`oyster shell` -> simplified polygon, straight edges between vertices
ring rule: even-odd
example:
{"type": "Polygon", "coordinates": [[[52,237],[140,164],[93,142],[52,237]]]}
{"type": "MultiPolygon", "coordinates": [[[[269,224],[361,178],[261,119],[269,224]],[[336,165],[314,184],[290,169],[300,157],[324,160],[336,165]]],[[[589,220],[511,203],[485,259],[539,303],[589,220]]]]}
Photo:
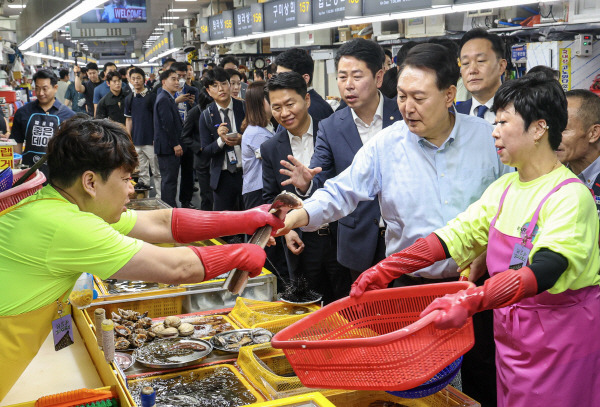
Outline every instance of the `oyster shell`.
{"type": "Polygon", "coordinates": [[[130,335],[132,331],[127,327],[123,325],[116,325],[114,329],[116,334],[123,337],[126,337],[130,335]]]}
{"type": "Polygon", "coordinates": [[[140,347],[144,345],[144,344],[147,340],[147,335],[143,333],[138,333],[136,334],[132,334],[130,337],[131,342],[134,347],[140,347]]]}
{"type": "Polygon", "coordinates": [[[189,323],[183,323],[178,327],[179,335],[184,336],[189,336],[193,334],[195,330],[193,325],[189,323]]]}
{"type": "Polygon", "coordinates": [[[121,350],[125,350],[126,349],[130,346],[130,342],[126,339],[123,337],[118,337],[115,342],[115,349],[121,350]]]}
{"type": "Polygon", "coordinates": [[[170,327],[177,328],[179,327],[181,323],[181,319],[179,317],[175,316],[168,316],[164,321],[164,326],[168,328],[170,327]]]}

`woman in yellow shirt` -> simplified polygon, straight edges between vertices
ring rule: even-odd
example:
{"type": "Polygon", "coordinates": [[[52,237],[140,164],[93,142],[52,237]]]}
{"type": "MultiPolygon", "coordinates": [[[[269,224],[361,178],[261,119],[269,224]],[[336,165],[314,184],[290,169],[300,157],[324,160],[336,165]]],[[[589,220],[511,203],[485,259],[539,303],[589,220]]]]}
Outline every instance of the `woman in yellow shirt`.
{"type": "Polygon", "coordinates": [[[422,316],[438,309],[435,325],[441,329],[461,326],[473,313],[493,308],[498,390],[498,405],[502,407],[600,405],[600,338],[600,292],[598,232],[594,202],[587,188],[566,168],[560,164],[555,153],[567,122],[567,105],[562,87],[554,80],[531,75],[505,82],[497,92],[492,110],[496,112],[496,127],[493,134],[502,163],[518,168],[518,172],[505,175],[491,185],[479,200],[447,225],[402,251],[389,257],[362,274],[353,286],[351,295],[359,296],[366,290],[386,287],[388,282],[403,274],[412,272],[452,256],[461,267],[465,267],[487,248],[487,265],[490,277],[482,287],[475,287],[437,299],[423,311],[422,316]]]}

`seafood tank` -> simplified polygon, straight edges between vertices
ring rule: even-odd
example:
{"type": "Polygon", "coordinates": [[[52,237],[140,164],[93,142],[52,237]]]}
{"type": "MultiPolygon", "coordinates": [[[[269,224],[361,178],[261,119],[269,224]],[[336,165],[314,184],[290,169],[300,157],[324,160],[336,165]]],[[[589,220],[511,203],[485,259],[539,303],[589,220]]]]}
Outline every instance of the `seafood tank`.
{"type": "Polygon", "coordinates": [[[242,384],[233,372],[226,367],[220,366],[215,368],[213,372],[206,374],[198,370],[149,379],[141,379],[130,382],[129,389],[137,405],[141,405],[140,393],[143,387],[152,386],[156,392],[156,406],[201,407],[235,407],[250,404],[257,401],[256,397],[242,384]]]}

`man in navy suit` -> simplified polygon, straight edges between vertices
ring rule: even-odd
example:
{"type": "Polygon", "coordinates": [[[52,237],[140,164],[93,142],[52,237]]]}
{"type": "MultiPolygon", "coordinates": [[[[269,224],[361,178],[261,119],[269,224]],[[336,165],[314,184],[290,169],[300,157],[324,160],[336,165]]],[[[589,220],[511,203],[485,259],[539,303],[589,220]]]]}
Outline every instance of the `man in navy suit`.
{"type": "Polygon", "coordinates": [[[154,107],[154,148],[158,158],[159,167],[161,175],[161,199],[166,203],[174,208],[177,207],[176,201],[177,181],[180,165],[180,161],[183,151],[180,139],[182,130],[182,121],[175,100],[175,94],[179,88],[179,84],[176,70],[168,69],[161,73],[159,79],[162,85],[162,91],[158,93],[154,107]]]}
{"type": "MultiPolygon", "coordinates": [[[[283,127],[275,136],[261,145],[261,150],[263,173],[263,197],[265,202],[270,202],[282,191],[296,192],[292,185],[281,185],[288,178],[280,172],[280,162],[290,156],[294,156],[298,161],[308,165],[314,153],[314,139],[318,129],[318,124],[307,111],[311,103],[311,98],[307,92],[306,82],[301,75],[295,72],[286,72],[275,75],[268,83],[269,98],[273,116],[283,127]]],[[[336,260],[337,235],[336,231],[337,223],[322,225],[316,232],[303,232],[301,238],[295,230],[285,236],[290,253],[285,253],[288,260],[288,266],[293,281],[303,276],[308,282],[310,288],[323,294],[323,302],[328,303],[348,295],[350,282],[348,270],[341,266],[336,260]]]]}
{"type": "Polygon", "coordinates": [[[461,76],[467,90],[472,94],[472,98],[457,105],[456,110],[460,113],[481,117],[491,123],[495,123],[495,114],[490,109],[494,100],[494,96],[501,84],[501,78],[505,71],[507,64],[504,54],[504,44],[499,36],[480,28],[469,30],[461,39],[460,47],[461,76]]]}
{"type": "Polygon", "coordinates": [[[275,62],[277,66],[277,73],[292,71],[299,73],[303,77],[307,84],[308,88],[308,93],[310,97],[310,105],[307,111],[313,119],[317,123],[333,114],[333,110],[329,104],[312,88],[312,82],[314,70],[314,62],[308,52],[299,48],[292,48],[278,55],[275,62]]]}
{"type": "MultiPolygon", "coordinates": [[[[402,119],[396,102],[383,96],[378,89],[381,85],[384,73],[382,68],[385,57],[383,49],[371,41],[358,39],[346,43],[339,49],[335,59],[337,70],[339,91],[348,106],[335,112],[332,116],[320,123],[314,154],[310,163],[311,171],[292,158],[285,173],[291,177],[285,183],[293,183],[301,193],[309,193],[322,186],[327,179],[335,177],[349,166],[358,150],[379,131],[402,119]]],[[[360,202],[355,211],[351,214],[339,220],[337,254],[339,263],[350,269],[353,282],[361,272],[385,258],[385,224],[382,220],[378,200],[360,202]]]]}
{"type": "Polygon", "coordinates": [[[226,71],[222,68],[217,67],[207,72],[202,81],[209,94],[215,100],[200,114],[199,127],[200,139],[203,152],[211,160],[210,169],[210,186],[213,191],[213,210],[243,210],[242,195],[242,179],[241,136],[238,132],[245,117],[245,109],[244,102],[231,97],[229,77],[226,71]]]}

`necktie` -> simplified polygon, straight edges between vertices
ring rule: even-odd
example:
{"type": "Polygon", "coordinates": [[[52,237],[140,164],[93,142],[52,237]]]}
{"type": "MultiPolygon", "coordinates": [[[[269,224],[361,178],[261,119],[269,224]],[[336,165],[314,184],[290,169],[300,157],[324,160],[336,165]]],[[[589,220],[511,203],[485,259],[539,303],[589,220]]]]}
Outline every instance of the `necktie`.
{"type": "MultiPolygon", "coordinates": [[[[236,173],[237,169],[236,163],[232,163],[231,159],[229,158],[231,154],[228,152],[232,152],[235,156],[235,148],[226,144],[224,147],[225,154],[227,162],[227,170],[231,173],[236,173]]],[[[223,108],[225,109],[220,109],[223,114],[223,122],[226,124],[230,133],[232,129],[232,125],[229,116],[228,117],[229,108],[223,108]]]]}
{"type": "Polygon", "coordinates": [[[481,105],[477,107],[477,117],[482,118],[484,118],[484,116],[488,109],[488,107],[484,105],[481,105]]]}

